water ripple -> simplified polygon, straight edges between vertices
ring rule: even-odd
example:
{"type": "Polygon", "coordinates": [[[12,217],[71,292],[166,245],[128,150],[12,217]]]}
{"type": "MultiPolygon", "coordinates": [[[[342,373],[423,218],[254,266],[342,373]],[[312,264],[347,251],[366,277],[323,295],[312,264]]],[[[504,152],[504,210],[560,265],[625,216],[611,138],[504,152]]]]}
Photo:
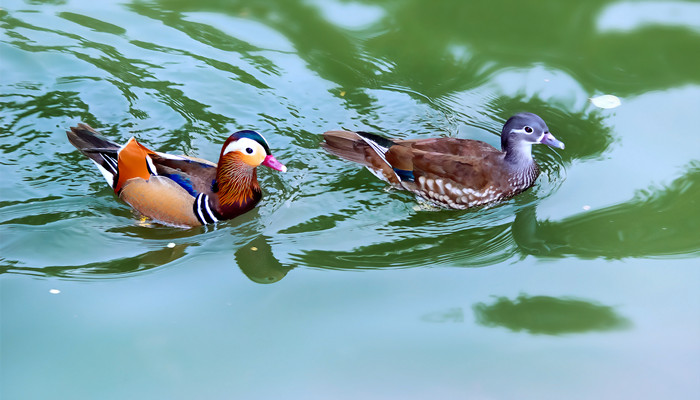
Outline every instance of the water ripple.
{"type": "MultiPolygon", "coordinates": [[[[489,36],[475,33],[492,29],[479,21],[463,28],[471,35],[455,37],[447,26],[412,20],[410,31],[401,27],[404,15],[379,6],[352,6],[369,13],[369,23],[336,24],[343,6],[309,3],[209,5],[206,13],[196,4],[182,3],[177,11],[163,2],[105,4],[103,9],[28,3],[0,10],[0,45],[4,66],[0,94],[0,175],[0,230],[12,239],[3,244],[3,264],[16,273],[53,274],[65,277],[111,277],[146,272],[139,265],[170,266],[218,251],[230,263],[252,259],[245,246],[266,249],[269,262],[282,269],[275,272],[240,266],[246,275],[262,281],[276,281],[298,266],[341,269],[452,266],[465,267],[514,262],[531,255],[546,257],[689,257],[699,249],[686,238],[693,230],[680,215],[694,215],[692,198],[697,180],[694,163],[669,183],[650,186],[645,194],[594,212],[568,214],[556,221],[537,219],[537,212],[549,216],[548,204],[563,201],[558,194],[581,164],[600,162],[619,147],[621,133],[612,130],[608,115],[586,107],[589,93],[610,85],[621,96],[631,97],[642,88],[696,82],[696,72],[672,53],[664,52],[676,72],[650,84],[632,76],[653,76],[666,69],[647,60],[621,60],[638,75],[604,69],[582,70],[576,55],[560,47],[555,57],[537,46],[510,48],[516,53],[500,54],[489,36]],[[229,132],[244,128],[259,129],[267,138],[276,156],[290,167],[286,175],[259,172],[265,197],[254,213],[213,228],[181,230],[143,224],[106,186],[98,172],[66,142],[64,130],[78,122],[87,122],[119,143],[134,135],[154,149],[215,159],[229,132]],[[500,204],[467,211],[413,209],[417,204],[412,195],[391,190],[366,171],[330,156],[318,148],[322,131],[339,128],[362,129],[400,138],[453,137],[478,139],[496,145],[503,122],[512,114],[527,110],[543,116],[553,133],[567,145],[562,151],[539,146],[532,151],[543,172],[532,189],[500,204]],[[70,241],[91,243],[96,248],[83,253],[70,246],[70,241]],[[47,255],[36,254],[27,244],[41,240],[47,255]],[[620,222],[612,231],[597,235],[612,220],[620,222]],[[427,47],[422,39],[431,35],[441,38],[427,47]],[[648,217],[645,213],[665,215],[664,221],[648,217]],[[172,242],[177,244],[175,252],[164,249],[172,242]],[[635,65],[649,65],[648,69],[634,70],[635,65]],[[638,219],[652,225],[638,227],[638,219]]],[[[450,22],[452,11],[436,5],[434,12],[450,22]]],[[[694,37],[683,35],[683,43],[693,43],[694,37]]],[[[589,45],[598,43],[594,34],[589,45]]]]}

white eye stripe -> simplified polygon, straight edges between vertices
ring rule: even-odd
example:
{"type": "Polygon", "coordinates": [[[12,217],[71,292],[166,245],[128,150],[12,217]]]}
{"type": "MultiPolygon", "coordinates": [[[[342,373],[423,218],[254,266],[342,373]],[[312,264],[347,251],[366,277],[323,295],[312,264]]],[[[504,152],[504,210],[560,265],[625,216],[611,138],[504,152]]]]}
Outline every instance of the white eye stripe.
{"type": "Polygon", "coordinates": [[[260,144],[254,140],[247,138],[242,138],[234,142],[228,144],[224,149],[223,154],[237,151],[241,152],[245,154],[253,154],[261,150],[265,151],[260,144]],[[245,150],[249,148],[253,150],[253,153],[249,153],[245,150]]]}
{"type": "Polygon", "coordinates": [[[528,125],[526,125],[519,129],[513,129],[509,132],[514,133],[529,135],[532,135],[535,131],[535,129],[528,125]]]}

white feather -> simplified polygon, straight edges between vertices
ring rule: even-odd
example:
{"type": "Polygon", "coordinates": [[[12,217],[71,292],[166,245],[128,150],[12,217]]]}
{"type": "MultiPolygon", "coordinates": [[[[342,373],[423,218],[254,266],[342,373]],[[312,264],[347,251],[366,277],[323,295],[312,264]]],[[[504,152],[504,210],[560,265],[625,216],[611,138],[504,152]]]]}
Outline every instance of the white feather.
{"type": "Polygon", "coordinates": [[[106,169],[98,163],[95,161],[91,159],[98,169],[102,174],[109,185],[110,187],[114,188],[115,181],[114,183],[114,181],[115,175],[111,172],[106,169]]]}
{"type": "MultiPolygon", "coordinates": [[[[398,181],[402,181],[400,177],[394,170],[390,163],[386,160],[385,154],[388,150],[388,148],[384,147],[373,141],[361,135],[357,134],[357,136],[361,138],[382,160],[386,164],[391,167],[398,181]]],[[[372,170],[373,169],[368,168],[373,174],[383,180],[387,180],[381,172],[372,170]]]]}

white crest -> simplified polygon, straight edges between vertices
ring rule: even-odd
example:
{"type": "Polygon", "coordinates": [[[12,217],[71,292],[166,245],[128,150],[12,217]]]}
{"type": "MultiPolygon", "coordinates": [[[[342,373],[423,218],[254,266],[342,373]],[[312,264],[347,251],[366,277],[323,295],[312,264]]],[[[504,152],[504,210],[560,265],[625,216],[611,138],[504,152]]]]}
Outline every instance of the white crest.
{"type": "Polygon", "coordinates": [[[223,155],[228,153],[237,151],[247,155],[251,155],[261,151],[265,153],[265,149],[256,141],[252,139],[248,138],[242,138],[228,144],[223,151],[223,155]],[[252,150],[252,152],[248,152],[248,148],[252,150]]]}

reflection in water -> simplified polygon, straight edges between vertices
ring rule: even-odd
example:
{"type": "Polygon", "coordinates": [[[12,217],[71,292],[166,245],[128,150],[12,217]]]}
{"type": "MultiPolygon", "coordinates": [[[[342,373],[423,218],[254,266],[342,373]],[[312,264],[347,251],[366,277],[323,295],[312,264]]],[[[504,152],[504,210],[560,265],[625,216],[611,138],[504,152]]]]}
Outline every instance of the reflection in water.
{"type": "Polygon", "coordinates": [[[645,2],[626,2],[615,2],[603,8],[598,17],[596,23],[598,32],[629,32],[654,26],[665,26],[677,29],[683,28],[700,32],[700,4],[682,1],[657,2],[653,1],[645,2]]]}
{"type": "MultiPolygon", "coordinates": [[[[417,266],[459,265],[472,267],[490,265],[504,261],[518,254],[526,254],[513,239],[511,228],[513,214],[528,213],[539,200],[552,194],[565,178],[564,166],[574,160],[599,157],[612,142],[611,130],[605,126],[601,118],[594,114],[562,112],[549,107],[540,100],[506,99],[493,100],[491,107],[507,114],[528,107],[534,102],[536,107],[546,108],[561,130],[567,131],[566,140],[570,140],[576,149],[559,153],[545,152],[536,156],[543,172],[537,185],[513,200],[490,208],[457,212],[446,210],[412,213],[404,211],[394,220],[386,221],[384,226],[366,227],[375,231],[373,238],[349,251],[343,246],[321,249],[300,244],[291,256],[295,263],[314,267],[340,269],[377,268],[403,268],[417,266]],[[589,132],[597,132],[592,139],[589,132]],[[578,125],[572,125],[570,121],[577,121],[578,125]]],[[[317,216],[293,226],[281,229],[278,233],[287,236],[286,241],[293,241],[305,233],[345,229],[368,213],[357,205],[317,216]]],[[[358,189],[368,185],[359,179],[369,175],[364,170],[344,176],[341,180],[327,182],[329,190],[345,192],[349,198],[355,196],[358,189]]],[[[402,196],[402,201],[410,204],[414,200],[408,196],[402,196]]],[[[530,224],[534,226],[536,221],[531,219],[530,224]]]]}
{"type": "MultiPolygon", "coordinates": [[[[596,0],[564,10],[552,0],[527,5],[513,1],[436,3],[427,8],[422,0],[388,0],[369,6],[374,17],[343,26],[326,3],[315,1],[242,1],[238,2],[162,0],[148,3],[136,1],[123,7],[138,23],[107,18],[50,8],[41,19],[32,12],[0,10],[0,22],[7,35],[2,42],[12,63],[3,93],[0,131],[7,142],[0,149],[13,171],[13,195],[4,194],[2,224],[16,236],[30,235],[28,227],[43,226],[53,230],[59,222],[114,213],[129,218],[125,209],[106,204],[66,206],[76,202],[88,175],[74,152],[59,153],[67,120],[78,119],[101,127],[105,118],[111,121],[104,132],[112,137],[151,130],[150,140],[159,147],[191,149],[197,137],[213,143],[246,112],[261,117],[249,121],[274,125],[278,141],[299,158],[299,170],[309,171],[292,207],[319,205],[304,198],[336,191],[337,206],[307,211],[302,221],[282,227],[236,250],[235,257],[243,272],[255,281],[274,282],[284,278],[289,264],[338,269],[444,266],[486,266],[530,255],[549,257],[613,258],[675,255],[696,256],[700,250],[693,221],[700,220],[700,175],[697,163],[667,188],[653,188],[627,202],[554,221],[537,221],[535,204],[553,193],[564,177],[564,166],[601,157],[616,139],[599,115],[570,106],[565,94],[557,101],[548,101],[539,82],[533,92],[516,82],[514,95],[492,81],[505,71],[530,71],[534,65],[572,77],[571,98],[605,87],[621,97],[698,82],[697,57],[698,34],[685,26],[639,26],[612,34],[603,24],[617,2],[596,0]],[[515,200],[494,208],[465,212],[412,213],[403,209],[374,221],[367,211],[378,209],[375,185],[365,192],[367,173],[351,173],[339,180],[317,153],[318,133],[339,121],[377,128],[388,118],[397,134],[455,134],[454,130],[426,129],[447,124],[484,130],[487,136],[505,117],[526,108],[546,116],[567,144],[566,152],[536,154],[545,172],[534,189],[515,200]],[[265,99],[250,110],[214,106],[222,97],[209,95],[209,79],[230,84],[223,97],[265,99]],[[246,37],[241,20],[261,25],[285,40],[284,49],[270,48],[246,37]],[[313,101],[307,104],[296,87],[287,91],[277,76],[313,71],[313,101]],[[547,30],[506,31],[492,20],[542,20],[548,20],[547,30]],[[230,27],[207,24],[208,13],[224,16],[230,27]],[[413,116],[397,129],[391,119],[395,114],[413,116]],[[334,107],[323,108],[342,88],[344,95],[334,107]],[[346,244],[362,228],[362,243],[346,244]],[[97,110],[126,110],[115,118],[97,110]],[[280,247],[281,262],[274,258],[271,247],[280,247]],[[22,62],[22,58],[44,60],[44,65],[22,62]],[[266,108],[274,97],[283,106],[266,108]],[[23,72],[22,66],[36,68],[35,75],[23,72]],[[462,22],[470,15],[481,15],[466,25],[462,22]],[[428,116],[414,117],[417,107],[428,116]],[[196,78],[181,72],[195,70],[196,78]],[[154,30],[140,31],[141,24],[154,30]],[[44,200],[24,203],[27,198],[44,200]]],[[[116,271],[135,271],[166,263],[170,253],[165,248],[105,264],[77,266],[76,275],[102,274],[108,264],[116,271]]],[[[123,238],[167,240],[174,232],[114,226],[97,218],[88,225],[123,238]]],[[[16,271],[27,266],[22,260],[4,259],[16,271]]],[[[57,269],[70,276],[65,267],[43,267],[27,273],[57,269]]],[[[97,201],[114,196],[100,187],[97,201]]],[[[177,236],[201,235],[193,230],[177,236]]]]}
{"type": "MultiPolygon", "coordinates": [[[[606,208],[582,213],[557,222],[536,220],[536,203],[530,201],[523,206],[503,205],[504,211],[516,206],[514,221],[493,221],[499,210],[416,212],[375,228],[391,231],[390,240],[375,242],[348,250],[322,250],[302,247],[301,252],[284,254],[296,265],[330,269],[371,269],[440,266],[444,265],[474,267],[491,265],[527,255],[542,257],[619,258],[675,255],[687,257],[697,255],[700,250],[700,243],[695,236],[687,234],[698,228],[694,225],[700,218],[700,163],[692,162],[686,173],[664,188],[653,188],[629,201],[606,208]]],[[[88,275],[122,274],[140,271],[166,264],[183,256],[188,245],[180,245],[172,249],[163,249],[105,263],[95,263],[74,267],[51,266],[34,269],[5,258],[3,271],[66,277],[84,277],[88,275]]],[[[235,261],[244,274],[254,282],[273,283],[282,279],[293,268],[274,257],[272,248],[275,244],[291,242],[296,235],[308,236],[308,229],[284,229],[272,236],[261,235],[243,246],[236,245],[235,261]]],[[[162,228],[129,226],[110,230],[125,235],[154,240],[167,240],[174,237],[188,237],[202,234],[201,230],[177,230],[162,228]]],[[[363,217],[340,213],[329,215],[322,227],[327,231],[344,229],[335,225],[347,219],[363,217]]]]}
{"type": "Polygon", "coordinates": [[[489,327],[501,326],[517,332],[524,330],[529,333],[535,334],[560,335],[574,333],[582,333],[594,331],[607,331],[623,329],[629,326],[630,322],[625,318],[617,314],[614,308],[583,300],[545,296],[529,296],[522,294],[515,300],[511,300],[505,297],[500,297],[492,304],[476,303],[473,307],[477,323],[489,327]]]}
{"type": "Polygon", "coordinates": [[[102,277],[113,278],[144,271],[159,267],[174,261],[186,255],[187,244],[183,244],[147,252],[133,257],[115,259],[105,262],[97,262],[76,266],[49,266],[38,268],[30,267],[22,265],[18,262],[0,259],[0,274],[7,273],[19,273],[40,276],[79,279],[102,277]]]}
{"type": "Polygon", "coordinates": [[[469,229],[459,232],[452,232],[446,230],[434,236],[418,235],[379,243],[375,243],[356,248],[351,251],[341,251],[308,249],[294,256],[295,260],[307,266],[331,269],[360,269],[399,268],[450,265],[473,266],[490,265],[504,261],[512,256],[507,233],[507,226],[502,225],[490,227],[469,229]]]}
{"type": "Polygon", "coordinates": [[[523,253],[549,257],[562,257],[573,255],[582,258],[601,257],[615,259],[630,257],[676,256],[695,257],[700,251],[700,239],[688,232],[698,232],[697,221],[700,221],[700,162],[693,162],[688,166],[688,171],[665,188],[652,188],[639,194],[632,200],[609,207],[572,216],[558,222],[546,221],[537,221],[534,207],[521,210],[517,215],[512,229],[515,242],[523,253]]]}
{"type": "MultiPolygon", "coordinates": [[[[685,25],[678,17],[664,26],[654,25],[622,34],[598,32],[596,24],[605,24],[606,14],[622,8],[617,0],[590,0],[563,9],[557,0],[534,2],[493,1],[489,2],[433,2],[427,10],[423,0],[389,0],[376,3],[385,10],[371,20],[374,24],[350,31],[334,23],[337,18],[329,17],[327,8],[305,1],[244,1],[232,3],[215,0],[188,1],[176,0],[159,0],[159,8],[184,12],[209,11],[236,16],[244,15],[273,28],[292,42],[299,56],[322,77],[344,88],[376,88],[388,84],[405,87],[433,98],[470,89],[488,80],[493,73],[503,68],[526,67],[541,63],[570,72],[586,85],[587,93],[603,87],[619,95],[629,96],[658,88],[674,87],[684,83],[699,81],[696,69],[698,55],[686,50],[698,48],[697,23],[688,24],[691,29],[679,29],[685,25]],[[547,21],[546,29],[505,29],[495,21],[547,21]],[[586,62],[581,62],[582,49],[596,49],[587,53],[586,62]],[[352,37],[362,39],[359,45],[352,37]],[[648,54],[657,54],[653,60],[648,54]]],[[[352,90],[346,99],[353,109],[359,109],[370,101],[365,90],[352,90]]],[[[654,15],[673,14],[681,8],[673,3],[655,2],[654,15]]],[[[178,21],[183,14],[168,12],[167,22],[178,21]]],[[[689,4],[681,9],[696,14],[695,8],[689,4]]],[[[627,20],[634,24],[634,15],[625,12],[627,20]]],[[[639,2],[630,2],[630,8],[639,9],[639,2]]],[[[137,3],[130,6],[139,11],[143,8],[137,3]]]]}
{"type": "MultiPolygon", "coordinates": [[[[487,266],[502,262],[516,256],[602,258],[617,259],[629,257],[679,256],[694,257],[700,252],[700,242],[697,235],[687,234],[697,230],[696,224],[700,219],[700,163],[694,162],[689,166],[688,171],[665,188],[652,188],[629,201],[606,208],[582,213],[559,221],[537,221],[535,202],[515,207],[515,221],[495,222],[489,219],[489,212],[494,210],[419,212],[388,224],[392,232],[389,240],[356,247],[352,251],[307,249],[293,255],[294,262],[307,266],[335,269],[396,268],[454,265],[469,267],[487,266]]],[[[512,205],[499,206],[506,211],[512,205]]]]}
{"type": "Polygon", "coordinates": [[[241,247],[235,252],[235,260],[240,269],[248,278],[254,282],[264,284],[277,282],[286,276],[287,272],[293,268],[282,265],[274,256],[267,236],[261,235],[241,247]]]}

